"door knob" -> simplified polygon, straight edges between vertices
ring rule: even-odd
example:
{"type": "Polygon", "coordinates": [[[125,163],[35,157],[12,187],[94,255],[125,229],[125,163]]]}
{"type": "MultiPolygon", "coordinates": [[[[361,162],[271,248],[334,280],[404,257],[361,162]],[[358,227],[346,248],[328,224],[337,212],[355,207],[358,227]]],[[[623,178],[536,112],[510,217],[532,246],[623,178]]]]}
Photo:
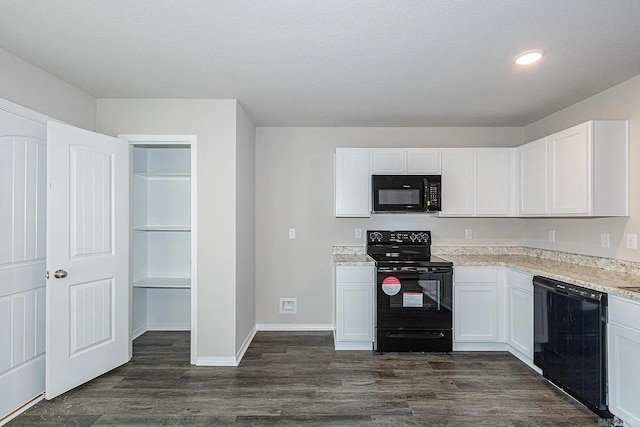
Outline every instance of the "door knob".
{"type": "Polygon", "coordinates": [[[63,270],[56,270],[54,273],[54,277],[59,279],[67,277],[67,272],[63,270]]]}

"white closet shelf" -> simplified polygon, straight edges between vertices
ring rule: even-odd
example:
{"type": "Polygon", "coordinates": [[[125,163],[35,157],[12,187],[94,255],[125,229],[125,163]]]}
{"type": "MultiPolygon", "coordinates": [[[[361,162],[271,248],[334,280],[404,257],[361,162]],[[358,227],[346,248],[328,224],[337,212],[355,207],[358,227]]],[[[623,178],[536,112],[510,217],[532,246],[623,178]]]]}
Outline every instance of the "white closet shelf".
{"type": "Polygon", "coordinates": [[[191,282],[190,278],[145,278],[133,282],[133,287],[144,288],[191,288],[191,282]]]}
{"type": "Polygon", "coordinates": [[[136,172],[133,176],[149,179],[187,179],[191,177],[191,174],[188,172],[178,172],[174,173],[166,172],[160,172],[156,173],[150,172],[151,173],[145,172],[136,172]]]}
{"type": "Polygon", "coordinates": [[[157,226],[136,226],[132,229],[135,231],[156,232],[187,232],[191,231],[191,227],[177,227],[157,226]]]}

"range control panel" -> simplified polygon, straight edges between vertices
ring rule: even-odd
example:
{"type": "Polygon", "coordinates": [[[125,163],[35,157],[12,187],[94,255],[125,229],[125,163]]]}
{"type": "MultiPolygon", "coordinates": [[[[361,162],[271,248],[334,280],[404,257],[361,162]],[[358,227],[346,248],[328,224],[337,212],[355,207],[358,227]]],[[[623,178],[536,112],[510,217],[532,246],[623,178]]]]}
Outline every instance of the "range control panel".
{"type": "Polygon", "coordinates": [[[384,243],[418,244],[424,244],[429,245],[431,241],[431,235],[430,231],[379,231],[371,230],[367,232],[367,240],[369,244],[384,243]]]}

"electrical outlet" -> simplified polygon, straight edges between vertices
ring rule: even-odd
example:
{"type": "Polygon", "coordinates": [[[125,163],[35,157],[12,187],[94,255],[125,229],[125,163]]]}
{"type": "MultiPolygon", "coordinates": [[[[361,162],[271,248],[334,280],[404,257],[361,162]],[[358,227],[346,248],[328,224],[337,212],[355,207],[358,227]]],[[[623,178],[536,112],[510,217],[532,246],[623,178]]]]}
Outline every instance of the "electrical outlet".
{"type": "Polygon", "coordinates": [[[471,239],[473,238],[473,234],[472,229],[465,229],[465,239],[471,239]]]}
{"type": "Polygon", "coordinates": [[[357,239],[361,239],[362,237],[362,229],[360,228],[356,228],[355,231],[355,238],[357,239]]]}
{"type": "Polygon", "coordinates": [[[606,248],[610,247],[610,234],[608,233],[604,233],[600,235],[601,241],[601,247],[605,247],[606,248]]]}
{"type": "Polygon", "coordinates": [[[292,228],[293,229],[289,229],[289,239],[295,239],[296,237],[296,230],[292,228]]]}
{"type": "Polygon", "coordinates": [[[626,245],[627,249],[631,249],[636,250],[637,248],[637,234],[628,234],[627,237],[626,245]]]}
{"type": "Polygon", "coordinates": [[[556,234],[555,230],[549,230],[549,241],[551,242],[555,242],[556,238],[556,234]]]}

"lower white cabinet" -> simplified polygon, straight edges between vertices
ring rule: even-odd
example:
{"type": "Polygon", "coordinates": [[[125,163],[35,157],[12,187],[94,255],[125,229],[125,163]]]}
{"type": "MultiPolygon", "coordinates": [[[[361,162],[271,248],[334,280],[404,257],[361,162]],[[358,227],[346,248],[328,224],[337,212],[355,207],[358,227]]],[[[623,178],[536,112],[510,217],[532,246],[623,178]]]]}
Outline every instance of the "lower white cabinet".
{"type": "Polygon", "coordinates": [[[372,350],[374,338],[374,315],[375,267],[343,266],[336,266],[336,323],[334,336],[335,350],[372,350]]]}
{"type": "Polygon", "coordinates": [[[512,269],[507,269],[507,343],[510,347],[509,350],[520,359],[531,366],[533,362],[533,348],[534,318],[533,311],[534,307],[533,302],[533,275],[520,272],[512,269]]]}
{"type": "Polygon", "coordinates": [[[624,421],[625,425],[640,426],[640,370],[637,365],[640,360],[640,303],[609,295],[608,353],[609,411],[624,421]]]}
{"type": "Polygon", "coordinates": [[[503,282],[500,278],[502,270],[496,267],[454,267],[454,350],[504,350],[504,344],[499,349],[487,344],[504,343],[503,325],[504,311],[503,282]]]}

